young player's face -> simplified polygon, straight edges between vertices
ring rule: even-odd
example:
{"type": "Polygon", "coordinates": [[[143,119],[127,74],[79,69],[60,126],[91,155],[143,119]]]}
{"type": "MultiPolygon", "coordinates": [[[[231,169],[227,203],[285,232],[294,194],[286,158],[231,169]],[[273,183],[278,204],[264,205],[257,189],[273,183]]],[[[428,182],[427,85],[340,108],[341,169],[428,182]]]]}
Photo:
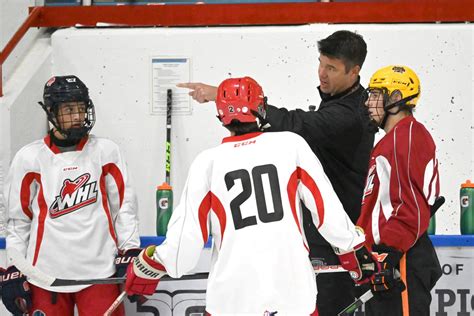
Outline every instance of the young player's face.
{"type": "Polygon", "coordinates": [[[373,90],[369,90],[368,98],[365,104],[368,109],[369,115],[372,120],[379,125],[380,125],[385,115],[383,101],[383,93],[381,90],[377,89],[371,89],[373,90]]]}
{"type": "Polygon", "coordinates": [[[68,130],[72,128],[79,128],[83,127],[86,116],[86,106],[84,102],[68,102],[66,103],[62,103],[59,107],[57,115],[57,119],[60,126],[62,130],[68,130]]]}
{"type": "Polygon", "coordinates": [[[319,62],[318,74],[320,82],[320,88],[322,92],[332,95],[335,95],[344,91],[350,88],[354,84],[358,77],[359,70],[359,66],[355,66],[347,72],[344,62],[340,59],[336,58],[331,58],[327,56],[321,54],[319,58],[319,62]]]}

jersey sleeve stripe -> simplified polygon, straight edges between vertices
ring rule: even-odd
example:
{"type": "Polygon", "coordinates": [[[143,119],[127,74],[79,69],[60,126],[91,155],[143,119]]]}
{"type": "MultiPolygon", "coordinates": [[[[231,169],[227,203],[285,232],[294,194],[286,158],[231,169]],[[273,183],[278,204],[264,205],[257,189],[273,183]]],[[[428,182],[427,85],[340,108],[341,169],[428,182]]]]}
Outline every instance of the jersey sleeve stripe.
{"type": "Polygon", "coordinates": [[[208,228],[207,223],[208,225],[208,215],[211,208],[211,192],[208,192],[201,202],[198,209],[198,216],[202,234],[203,242],[207,243],[209,235],[208,228]]]}
{"type": "Polygon", "coordinates": [[[198,209],[198,217],[204,243],[207,243],[209,235],[208,228],[208,215],[211,209],[213,210],[217,217],[220,225],[221,241],[223,240],[225,230],[226,226],[226,219],[225,210],[221,202],[218,197],[214,195],[210,190],[203,199],[198,209]]]}
{"type": "Polygon", "coordinates": [[[291,175],[287,186],[287,192],[289,199],[291,209],[293,216],[294,219],[300,233],[301,234],[302,233],[298,217],[296,211],[296,194],[298,183],[298,173],[296,169],[291,175]]]}
{"type": "Polygon", "coordinates": [[[39,178],[39,174],[32,172],[28,172],[24,177],[21,184],[20,195],[20,200],[22,209],[24,214],[31,220],[33,216],[32,211],[30,208],[31,189],[31,185],[35,179],[39,178]]]}
{"type": "Polygon", "coordinates": [[[119,204],[121,208],[123,202],[125,189],[124,180],[121,172],[117,165],[113,163],[108,163],[102,167],[102,171],[104,177],[109,174],[113,177],[117,186],[118,191],[119,195],[119,204]]]}
{"type": "Polygon", "coordinates": [[[312,177],[303,169],[299,167],[296,169],[298,169],[299,177],[304,185],[309,189],[313,196],[316,205],[318,218],[319,218],[319,222],[318,229],[323,225],[324,221],[324,213],[325,215],[324,207],[324,203],[319,189],[316,183],[312,177]]]}
{"type": "Polygon", "coordinates": [[[117,238],[115,232],[111,215],[108,203],[106,186],[105,182],[105,178],[107,174],[107,170],[103,167],[102,174],[99,181],[100,185],[100,189],[102,201],[103,208],[107,218],[109,228],[109,232],[116,245],[117,245],[117,238]]]}
{"type": "Polygon", "coordinates": [[[43,187],[41,181],[41,176],[38,174],[36,174],[35,179],[38,182],[39,186],[38,199],[38,203],[40,211],[38,219],[38,225],[37,234],[33,264],[34,265],[36,264],[38,257],[44,233],[44,224],[48,211],[47,205],[44,196],[43,191],[43,187]]]}
{"type": "Polygon", "coordinates": [[[219,221],[220,226],[221,240],[221,246],[224,239],[224,235],[226,227],[226,216],[225,209],[223,205],[217,196],[210,192],[211,194],[211,203],[213,211],[216,215],[219,221]]]}

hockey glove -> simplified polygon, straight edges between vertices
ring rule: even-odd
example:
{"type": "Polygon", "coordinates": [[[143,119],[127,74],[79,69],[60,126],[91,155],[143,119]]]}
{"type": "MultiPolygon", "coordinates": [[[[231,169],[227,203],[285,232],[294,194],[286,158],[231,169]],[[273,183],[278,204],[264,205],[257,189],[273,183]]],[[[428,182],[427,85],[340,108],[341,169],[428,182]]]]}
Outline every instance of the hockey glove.
{"type": "Polygon", "coordinates": [[[115,276],[118,277],[122,277],[126,274],[128,265],[137,257],[142,250],[143,249],[137,248],[133,248],[125,251],[119,251],[119,252],[115,259],[115,263],[116,271],[115,276]]]}
{"type": "Polygon", "coordinates": [[[338,254],[340,262],[343,268],[349,271],[350,275],[356,284],[364,284],[370,282],[370,280],[376,272],[380,271],[380,265],[375,259],[372,255],[363,244],[359,244],[361,245],[356,246],[353,251],[346,253],[341,254],[335,249],[336,254],[338,254]]]}
{"type": "MultiPolygon", "coordinates": [[[[115,259],[115,264],[116,270],[115,277],[122,277],[126,275],[128,265],[137,257],[142,250],[141,248],[134,248],[124,251],[119,251],[119,252],[115,259]]],[[[144,296],[140,295],[133,295],[128,297],[131,303],[136,302],[143,304],[147,300],[144,296]]]]}
{"type": "Polygon", "coordinates": [[[10,266],[5,270],[1,269],[0,273],[2,282],[1,283],[1,294],[3,303],[7,309],[9,311],[14,315],[22,315],[28,313],[28,309],[30,309],[32,304],[31,297],[31,292],[27,281],[25,276],[14,266],[10,266]]]}
{"type": "Polygon", "coordinates": [[[374,274],[374,276],[371,281],[371,291],[380,298],[386,298],[397,295],[405,290],[405,286],[403,282],[399,277],[397,268],[402,257],[403,253],[394,248],[384,245],[373,245],[372,247],[373,253],[382,266],[382,270],[374,274]]]}
{"type": "Polygon", "coordinates": [[[155,246],[150,246],[141,251],[136,259],[128,266],[127,273],[127,277],[125,289],[128,295],[140,294],[143,295],[153,295],[161,277],[167,274],[164,266],[158,262],[153,260],[152,257],[155,250],[155,246]]]}

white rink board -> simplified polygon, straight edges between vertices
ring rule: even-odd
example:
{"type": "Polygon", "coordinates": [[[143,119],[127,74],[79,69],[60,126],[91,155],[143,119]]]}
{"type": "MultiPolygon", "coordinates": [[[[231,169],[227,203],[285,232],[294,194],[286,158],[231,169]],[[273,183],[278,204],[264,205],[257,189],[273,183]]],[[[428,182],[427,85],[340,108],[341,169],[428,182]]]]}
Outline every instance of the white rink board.
{"type": "MultiPolygon", "coordinates": [[[[438,147],[438,154],[441,177],[441,191],[447,201],[437,214],[437,234],[459,234],[459,185],[473,175],[473,68],[473,24],[403,24],[337,25],[315,24],[302,26],[232,27],[187,28],[79,29],[72,28],[56,31],[52,37],[52,69],[55,74],[76,74],[86,82],[96,105],[97,121],[93,133],[113,139],[123,147],[139,200],[140,210],[140,235],[155,234],[155,187],[164,181],[165,131],[165,115],[150,115],[152,89],[150,57],[155,56],[187,56],[190,60],[190,79],[215,84],[230,76],[251,76],[261,83],[271,104],[293,108],[319,104],[317,69],[317,41],[340,29],[354,30],[363,35],[368,44],[368,57],[361,73],[362,83],[366,84],[375,70],[388,64],[402,63],[410,66],[418,73],[422,84],[422,93],[416,116],[432,132],[438,147]]],[[[176,204],[182,190],[190,163],[200,151],[219,144],[226,131],[215,118],[215,107],[213,103],[201,105],[191,101],[192,114],[173,115],[171,172],[176,204]]]]}
{"type": "MultiPolygon", "coordinates": [[[[465,316],[474,315],[474,247],[435,247],[443,270],[443,275],[432,291],[431,315],[442,316],[460,315],[465,316]]],[[[205,306],[205,299],[206,279],[201,280],[159,282],[156,292],[147,302],[140,306],[135,303],[131,303],[126,299],[125,304],[127,316],[135,315],[186,316],[200,316],[205,306]]],[[[194,270],[195,273],[208,271],[210,263],[211,249],[205,247],[197,266],[194,270]]],[[[0,254],[0,265],[4,263],[5,250],[1,249],[0,254]]],[[[0,315],[8,315],[3,306],[0,302],[0,315]]],[[[364,316],[363,312],[359,311],[354,316],[364,316]]]]}

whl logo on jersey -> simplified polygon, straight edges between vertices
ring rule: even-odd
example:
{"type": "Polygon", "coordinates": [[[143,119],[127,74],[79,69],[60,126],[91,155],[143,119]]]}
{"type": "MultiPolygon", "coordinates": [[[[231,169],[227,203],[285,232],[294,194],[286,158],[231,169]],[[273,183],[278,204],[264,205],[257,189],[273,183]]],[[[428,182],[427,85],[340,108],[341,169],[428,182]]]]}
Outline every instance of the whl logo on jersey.
{"type": "Polygon", "coordinates": [[[86,173],[73,180],[68,179],[64,180],[63,185],[58,196],[56,196],[55,200],[49,208],[50,218],[56,218],[68,214],[88,205],[95,203],[97,200],[97,182],[95,181],[89,183],[90,174],[86,173]]]}

